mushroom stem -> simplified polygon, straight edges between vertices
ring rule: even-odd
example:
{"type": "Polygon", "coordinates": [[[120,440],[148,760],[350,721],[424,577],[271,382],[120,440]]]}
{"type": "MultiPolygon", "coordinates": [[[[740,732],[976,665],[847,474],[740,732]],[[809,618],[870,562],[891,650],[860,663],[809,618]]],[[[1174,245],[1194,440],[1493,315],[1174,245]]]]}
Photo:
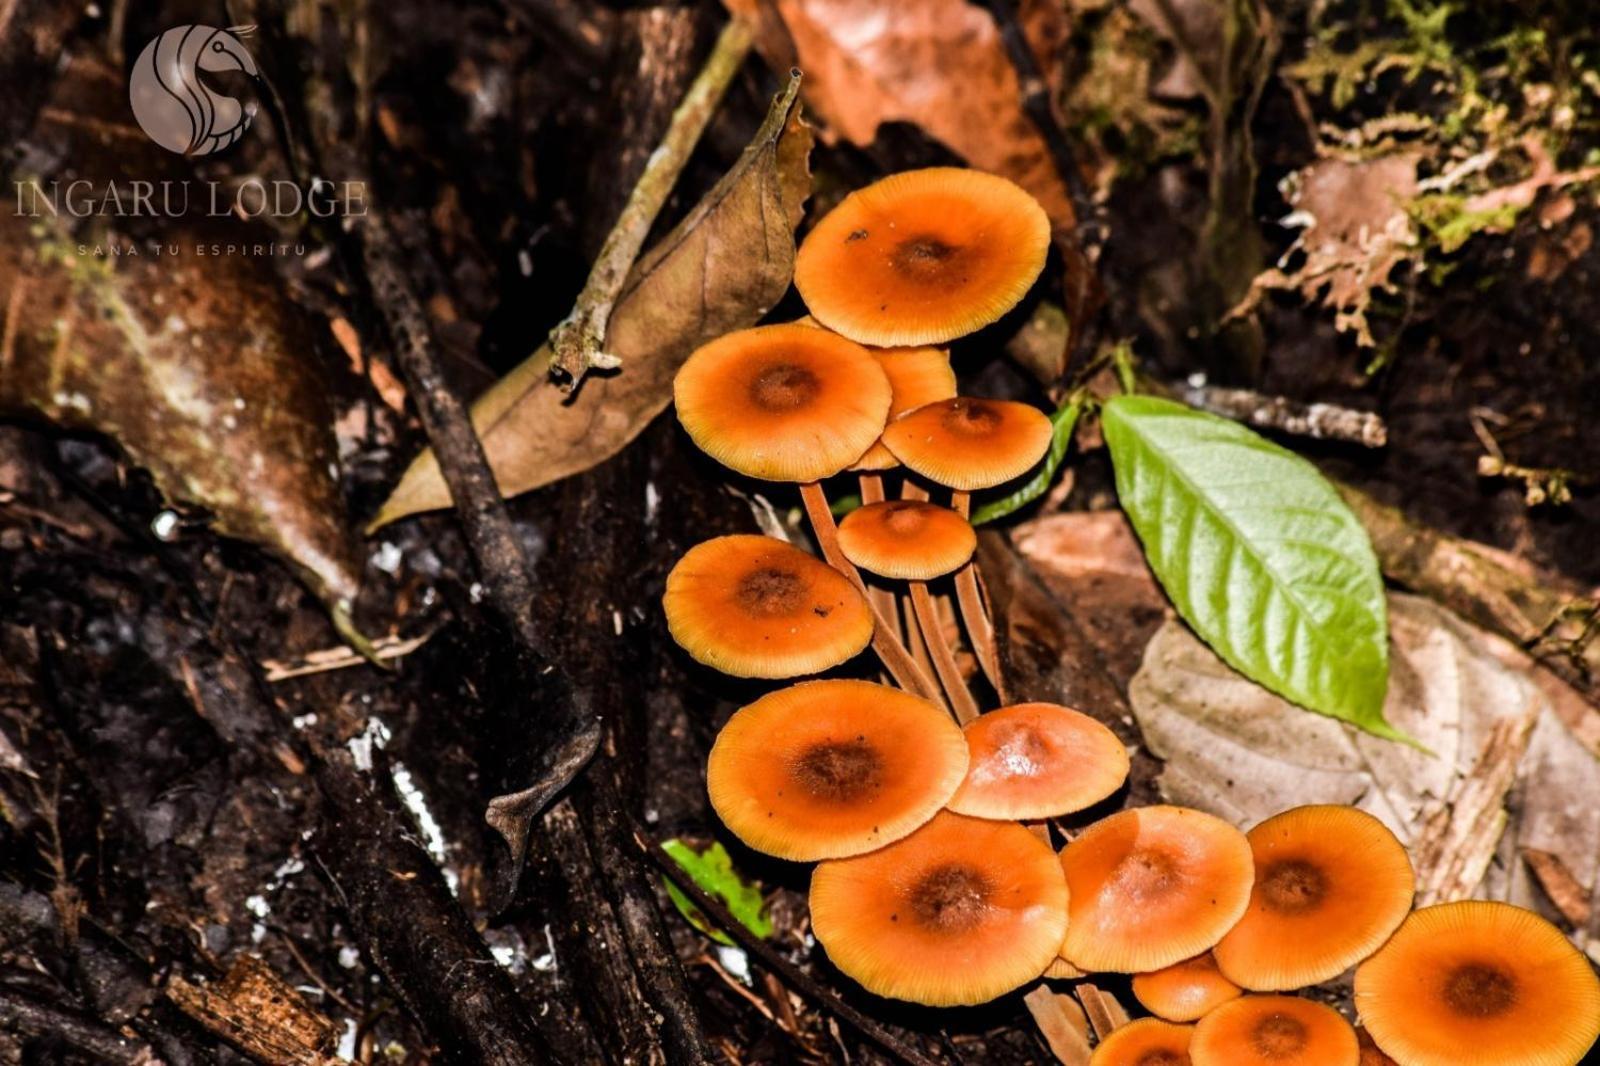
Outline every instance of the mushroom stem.
{"type": "Polygon", "coordinates": [[[952,649],[942,627],[926,582],[910,582],[911,597],[916,617],[924,640],[930,651],[937,674],[947,694],[956,719],[964,725],[978,717],[980,712],[961,674],[952,649]]]}
{"type": "Polygon", "coordinates": [[[1118,1028],[1130,1021],[1126,1011],[1114,996],[1101,990],[1091,981],[1083,981],[1076,988],[1076,993],[1099,1039],[1103,1040],[1118,1028]]]}
{"type": "Polygon", "coordinates": [[[1066,1066],[1087,1066],[1091,1058],[1091,1051],[1088,1039],[1088,1023],[1080,1006],[1069,997],[1054,992],[1041,981],[1025,995],[1024,1000],[1042,1037],[1058,1061],[1066,1066]]]}
{"type": "MultiPolygon", "coordinates": [[[[928,699],[941,706],[947,706],[940,688],[917,664],[886,620],[869,599],[868,604],[874,619],[873,646],[882,663],[901,688],[928,699]]],[[[838,544],[838,530],[825,494],[817,481],[800,484],[800,493],[820,547],[829,564],[842,573],[866,596],[867,588],[858,570],[843,554],[838,544]]]]}
{"type": "MultiPolygon", "coordinates": [[[[1000,664],[994,627],[980,587],[976,558],[957,571],[954,582],[961,615],[980,666],[1002,704],[1011,703],[1000,664]]],[[[970,493],[962,490],[954,490],[951,499],[952,508],[965,517],[970,514],[970,493]]]]}
{"type": "MultiPolygon", "coordinates": [[[[868,586],[868,595],[874,607],[892,627],[894,633],[899,635],[905,632],[899,608],[898,599],[891,590],[877,584],[868,586]]],[[[863,472],[859,477],[862,505],[884,502],[885,498],[883,480],[880,474],[863,472]]]]}

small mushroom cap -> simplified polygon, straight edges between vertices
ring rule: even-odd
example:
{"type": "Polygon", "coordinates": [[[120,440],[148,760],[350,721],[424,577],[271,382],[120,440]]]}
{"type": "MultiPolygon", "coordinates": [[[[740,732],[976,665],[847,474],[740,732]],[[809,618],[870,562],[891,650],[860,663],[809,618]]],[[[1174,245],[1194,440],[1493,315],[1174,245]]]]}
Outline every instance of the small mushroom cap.
{"type": "Polygon", "coordinates": [[[928,581],[959,568],[973,556],[978,538],[968,520],[954,510],[922,501],[898,500],[867,504],[850,512],[839,524],[839,547],[850,561],[870,573],[894,579],[928,581]]]}
{"type": "Polygon", "coordinates": [[[883,443],[911,470],[949,488],[970,491],[994,487],[1018,477],[1039,462],[1049,448],[1053,429],[1047,416],[1034,407],[1013,401],[959,397],[924,405],[896,419],[883,431],[883,443]]]}
{"type": "Polygon", "coordinates": [[[794,281],[811,314],[827,327],[864,344],[891,346],[938,344],[969,334],[999,319],[1023,298],[1043,268],[1050,241],[1050,222],[1039,204],[1021,188],[997,175],[955,168],[931,168],[892,175],[849,195],[811,230],[796,255],[794,281]]]}
{"type": "Polygon", "coordinates": [[[1498,902],[1468,901],[1435,905],[1411,914],[1387,944],[1355,971],[1355,1005],[1363,1023],[1378,1046],[1397,1061],[1412,1066],[1575,1066],[1600,1036],[1600,982],[1590,964],[1553,924],[1528,910],[1498,902]]]}
{"type": "Polygon", "coordinates": [[[902,838],[927,822],[940,810],[964,774],[968,754],[959,730],[948,714],[928,701],[887,686],[856,680],[825,680],[802,683],[764,696],[734,714],[717,738],[708,760],[707,781],[712,805],[728,828],[751,848],[794,862],[859,855],[902,838]]]}
{"type": "Polygon", "coordinates": [[[1294,990],[1330,980],[1373,953],[1389,938],[1411,909],[1415,879],[1406,849],[1388,828],[1374,816],[1349,806],[1313,805],[1289,810],[1263,821],[1247,834],[1254,855],[1255,877],[1250,904],[1243,918],[1215,947],[1217,964],[1227,977],[1244,988],[1261,991],[1294,990]]]}
{"type": "Polygon", "coordinates": [[[1222,974],[1211,954],[1207,953],[1154,972],[1139,974],[1132,979],[1132,990],[1136,999],[1155,1015],[1172,1022],[1190,1022],[1198,1020],[1219,1006],[1241,996],[1242,990],[1222,974]]]}
{"type": "MultiPolygon", "coordinates": [[[[908,348],[868,348],[890,381],[892,397],[888,417],[890,421],[905,413],[938,400],[954,398],[957,394],[957,380],[947,351],[934,347],[912,347],[908,348]]],[[[851,469],[863,471],[887,470],[898,466],[899,462],[880,440],[873,445],[851,469]]]]}
{"type": "Polygon", "coordinates": [[[1130,760],[1123,744],[1105,725],[1080,712],[1050,703],[1025,703],[1002,708],[979,716],[964,727],[971,758],[967,776],[948,805],[957,812],[983,818],[1018,820],[1044,819],[1083,810],[1116,792],[1127,778],[1130,760]]]}
{"type": "Polygon", "coordinates": [[[1037,978],[1054,956],[1067,926],[1067,888],[1048,846],[1021,825],[972,819],[946,811],[901,841],[856,858],[824,862],[816,868],[809,893],[813,931],[838,969],[877,995],[937,1006],[968,1005],[987,1002],[1037,978]]]}
{"type": "Polygon", "coordinates": [[[679,560],[667,577],[663,605],[671,635],[698,662],[737,677],[786,678],[825,670],[858,655],[873,639],[873,619],[865,597],[844,575],[806,553],[772,537],[734,534],[697,544],[679,560]]]}
{"type": "Polygon", "coordinates": [[[834,475],[857,461],[880,436],[886,423],[891,395],[889,383],[877,360],[862,347],[829,331],[791,324],[758,327],[727,334],[697,349],[679,370],[673,387],[678,418],[697,445],[724,465],[749,476],[771,480],[808,482],[834,475]]]}
{"type": "Polygon", "coordinates": [[[1061,954],[1084,970],[1135,973],[1157,970],[1207,951],[1239,920],[1248,904],[1254,868],[1248,842],[1239,830],[1212,815],[1186,808],[1159,805],[1121,811],[1090,826],[1063,850],[1060,857],[1072,898],[1071,919],[1061,954]]]}
{"type": "Polygon", "coordinates": [[[1089,1062],[1089,1066],[1191,1066],[1189,1051],[1195,1026],[1174,1024],[1154,1018],[1144,1018],[1122,1025],[1107,1036],[1096,1048],[1089,1062]]]}
{"type": "Polygon", "coordinates": [[[1199,1021],[1189,1050],[1194,1066],[1358,1066],[1360,1054],[1355,1030],[1335,1009],[1314,1001],[1286,996],[1246,996],[1218,1007],[1199,1021]]]}

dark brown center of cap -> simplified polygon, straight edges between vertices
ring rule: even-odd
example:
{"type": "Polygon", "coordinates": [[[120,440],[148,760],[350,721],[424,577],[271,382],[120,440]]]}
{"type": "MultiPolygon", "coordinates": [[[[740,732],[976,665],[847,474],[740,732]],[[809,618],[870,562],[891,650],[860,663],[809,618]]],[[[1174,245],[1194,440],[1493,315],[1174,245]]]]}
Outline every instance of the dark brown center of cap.
{"type": "Polygon", "coordinates": [[[1518,992],[1516,980],[1501,967],[1482,963],[1467,963],[1457,967],[1448,974],[1444,984],[1443,995],[1448,1006],[1458,1014],[1473,1018],[1491,1018],[1502,1014],[1511,1009],[1517,1001],[1518,992]]]}
{"type": "Polygon", "coordinates": [[[780,362],[763,369],[750,383],[748,393],[751,402],[763,410],[776,413],[796,410],[813,401],[821,390],[821,383],[816,374],[809,368],[791,363],[780,362]]]}
{"type": "Polygon", "coordinates": [[[1305,860],[1291,859],[1272,863],[1261,876],[1259,883],[1260,899],[1269,910],[1288,915],[1298,915],[1317,909],[1325,899],[1328,891],[1327,877],[1319,866],[1305,860]]]}
{"type": "Polygon", "coordinates": [[[944,274],[960,252],[960,248],[928,235],[923,235],[900,242],[891,254],[891,262],[897,271],[916,280],[924,280],[944,274]]]}
{"type": "Polygon", "coordinates": [[[862,799],[880,785],[885,767],[880,753],[861,736],[851,740],[819,743],[809,748],[796,760],[795,776],[801,785],[813,795],[836,802],[848,802],[862,799]]]}
{"type": "Polygon", "coordinates": [[[927,524],[928,515],[926,509],[914,503],[904,502],[893,502],[885,505],[883,513],[883,524],[891,532],[902,537],[912,537],[921,532],[927,524]]]}
{"type": "Polygon", "coordinates": [[[1142,848],[1134,851],[1121,860],[1112,873],[1110,880],[1116,891],[1135,902],[1158,900],[1170,894],[1180,886],[1183,880],[1177,864],[1167,852],[1150,848],[1142,848]]]}
{"type": "Polygon", "coordinates": [[[1288,1059],[1296,1057],[1304,1050],[1308,1037],[1307,1027],[1299,1020],[1282,1013],[1273,1013],[1261,1018],[1251,1031],[1251,1043],[1258,1054],[1265,1059],[1288,1059]]]}
{"type": "Polygon", "coordinates": [[[1135,1061],[1134,1066],[1190,1066],[1191,1061],[1188,1055],[1180,1052],[1164,1048],[1148,1050],[1135,1061]]]}
{"type": "Polygon", "coordinates": [[[948,402],[942,418],[942,424],[953,435],[972,438],[983,438],[991,436],[1004,420],[998,408],[983,399],[959,398],[948,402]]]}
{"type": "Polygon", "coordinates": [[[766,567],[749,572],[741,579],[736,590],[737,603],[747,612],[757,617],[780,617],[794,614],[801,610],[806,601],[807,584],[797,573],[776,567],[766,567]]]}
{"type": "Polygon", "coordinates": [[[978,870],[963,863],[947,863],[927,870],[910,889],[910,904],[913,915],[920,924],[939,931],[955,933],[969,930],[981,923],[987,909],[991,888],[988,878],[978,870]]]}

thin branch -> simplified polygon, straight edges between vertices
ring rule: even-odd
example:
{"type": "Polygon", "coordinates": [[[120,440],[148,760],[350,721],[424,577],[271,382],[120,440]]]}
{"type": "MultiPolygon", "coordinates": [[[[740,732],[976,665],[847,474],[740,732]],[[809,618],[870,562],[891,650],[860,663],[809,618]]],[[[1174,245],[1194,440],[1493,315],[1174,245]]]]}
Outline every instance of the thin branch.
{"type": "Polygon", "coordinates": [[[840,997],[780,955],[772,946],[753,934],[716,899],[707,893],[655,842],[635,827],[634,839],[647,856],[693,903],[746,951],[798,993],[830,1013],[905,1066],[940,1066],[936,1062],[910,1046],[873,1020],[843,1001],[840,997]]]}
{"type": "Polygon", "coordinates": [[[1178,389],[1179,397],[1189,405],[1257,427],[1315,439],[1329,439],[1357,444],[1369,448],[1381,448],[1387,443],[1387,427],[1381,415],[1328,403],[1303,403],[1280,396],[1266,395],[1252,390],[1216,387],[1199,384],[1188,384],[1178,389]]]}
{"type": "Polygon", "coordinates": [[[673,114],[668,129],[648,161],[618,219],[605,240],[571,314],[550,333],[551,370],[564,376],[566,388],[574,388],[590,368],[615,369],[621,360],[603,350],[606,331],[615,303],[655,220],[728,87],[750,50],[753,33],[742,19],[732,18],[724,27],[708,59],[673,114]]]}

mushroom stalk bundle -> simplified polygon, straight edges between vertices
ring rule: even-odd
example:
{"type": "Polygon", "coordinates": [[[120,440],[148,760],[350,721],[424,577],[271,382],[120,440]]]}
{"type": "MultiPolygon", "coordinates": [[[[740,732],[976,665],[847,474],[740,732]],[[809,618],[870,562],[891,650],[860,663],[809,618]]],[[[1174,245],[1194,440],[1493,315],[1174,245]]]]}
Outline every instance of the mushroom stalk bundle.
{"type": "MultiPolygon", "coordinates": [[[[795,281],[811,318],[731,333],[695,351],[674,381],[678,419],[697,446],[742,476],[796,484],[823,559],[770,536],[724,536],[691,548],[670,573],[663,605],[672,635],[696,661],[741,678],[794,679],[835,669],[871,646],[894,685],[845,678],[800,681],[738,709],[716,738],[706,774],[713,808],[727,828],[753,849],[794,862],[816,862],[810,893],[812,930],[838,970],[874,994],[935,1006],[978,1004],[1033,984],[1027,1002],[1047,1029],[1062,1022],[1043,980],[1073,980],[1098,1040],[1091,1066],[1192,1063],[1196,1066],[1358,1066],[1362,1052],[1353,1026],[1331,1007],[1289,995],[1356,967],[1355,1000],[1368,1039],[1401,1066],[1575,1066],[1600,1034],[1600,979],[1559,930],[1533,913],[1503,904],[1457,903],[1414,912],[1411,859],[1387,825],[1354,807],[1312,806],[1282,812],[1248,831],[1199,810],[1162,805],[1123,808],[1068,832],[1053,820],[1117,802],[1129,774],[1129,750],[1095,716],[1047,702],[1011,705],[977,565],[969,496],[1025,477],[1044,459],[1054,432],[1044,413],[1024,403],[960,395],[944,344],[997,320],[1020,300],[1039,275],[1049,241],[1049,224],[1028,194],[996,176],[938,167],[894,176],[851,195],[813,227],[797,252],[795,281]],[[1090,982],[1095,973],[1133,974],[1133,995],[1154,1017],[1130,1021],[1120,1002],[1090,982]],[[951,632],[964,631],[974,660],[1001,706],[983,711],[958,658],[951,632]],[[823,483],[842,473],[859,478],[861,504],[836,522],[823,483]],[[901,479],[893,499],[883,478],[901,479]]],[[[1075,1030],[1055,1043],[1085,1049],[1089,1034],[1075,1030]]]]}

